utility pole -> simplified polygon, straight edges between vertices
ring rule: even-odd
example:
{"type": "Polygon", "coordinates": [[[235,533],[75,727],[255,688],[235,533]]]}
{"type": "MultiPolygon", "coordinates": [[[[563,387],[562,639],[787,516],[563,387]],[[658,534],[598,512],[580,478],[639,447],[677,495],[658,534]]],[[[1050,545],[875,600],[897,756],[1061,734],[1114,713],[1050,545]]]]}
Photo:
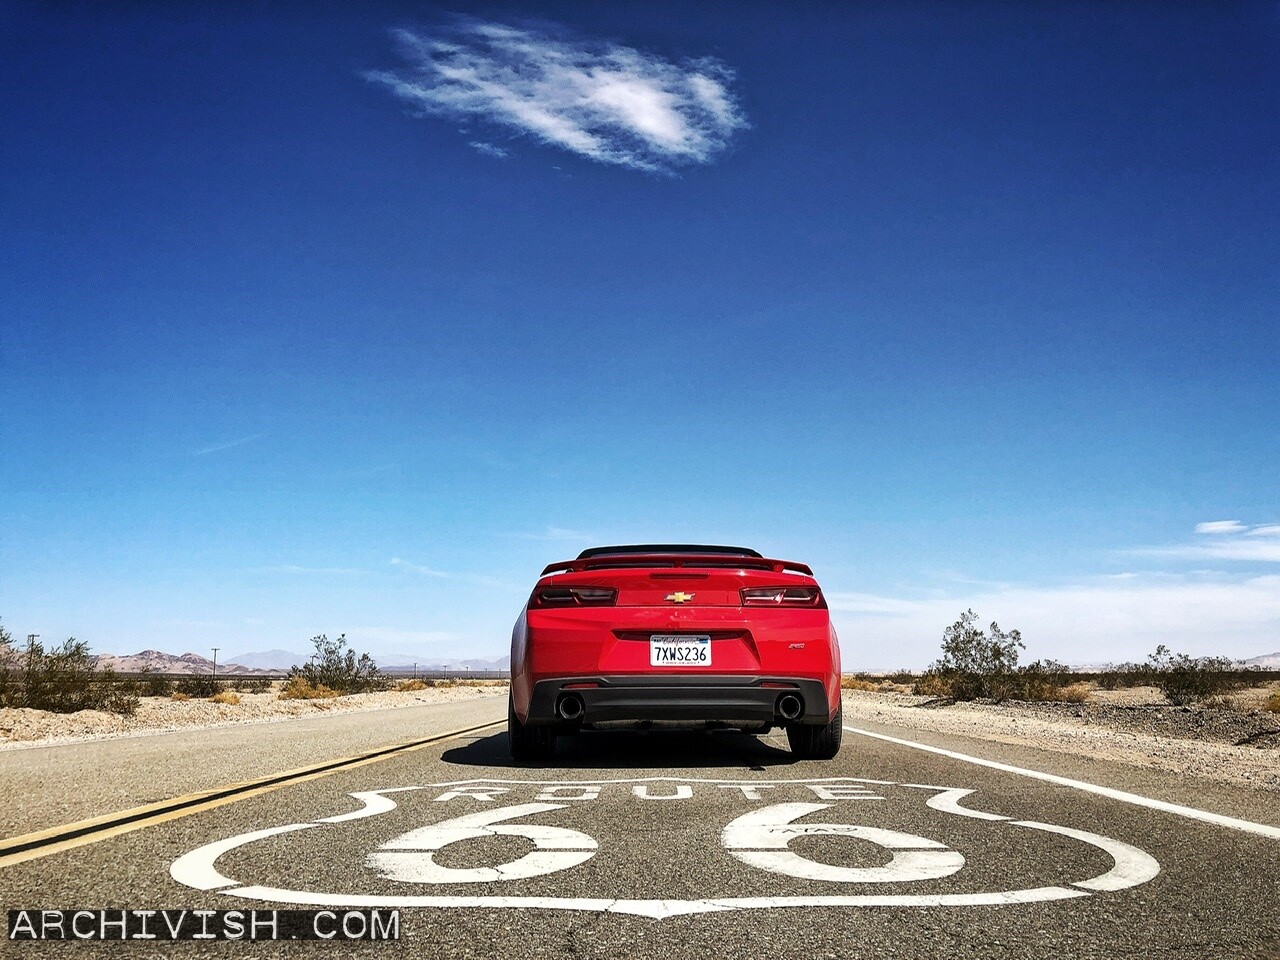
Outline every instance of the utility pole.
{"type": "Polygon", "coordinates": [[[28,685],[29,690],[34,673],[34,650],[36,641],[40,635],[33,633],[28,635],[27,677],[28,685]]]}
{"type": "Polygon", "coordinates": [[[214,646],[212,649],[213,654],[212,669],[212,681],[215,693],[217,692],[216,687],[216,679],[217,653],[220,648],[214,646]]]}

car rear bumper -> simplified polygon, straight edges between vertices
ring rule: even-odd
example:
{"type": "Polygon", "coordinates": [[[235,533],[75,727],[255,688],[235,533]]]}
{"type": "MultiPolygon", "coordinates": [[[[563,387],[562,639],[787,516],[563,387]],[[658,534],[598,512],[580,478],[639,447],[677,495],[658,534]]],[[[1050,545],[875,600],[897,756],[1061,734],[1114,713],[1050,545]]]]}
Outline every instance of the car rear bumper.
{"type": "Polygon", "coordinates": [[[533,685],[527,722],[532,725],[621,721],[711,721],[759,723],[828,723],[830,718],[827,694],[822,680],[781,677],[691,674],[655,676],[581,676],[541,680],[533,685]],[[567,698],[577,698],[581,711],[569,721],[561,715],[561,703],[567,698]],[[792,719],[785,716],[783,698],[789,696],[800,699],[800,714],[792,719]]]}

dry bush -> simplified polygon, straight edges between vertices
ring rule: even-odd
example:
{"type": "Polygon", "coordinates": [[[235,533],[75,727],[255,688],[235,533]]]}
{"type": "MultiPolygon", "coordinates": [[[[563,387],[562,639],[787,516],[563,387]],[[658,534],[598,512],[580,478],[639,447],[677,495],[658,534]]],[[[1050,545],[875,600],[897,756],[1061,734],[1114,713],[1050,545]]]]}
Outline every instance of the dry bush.
{"type": "Polygon", "coordinates": [[[1280,713],[1280,690],[1272,692],[1263,705],[1263,709],[1269,712],[1280,713]]]}
{"type": "Polygon", "coordinates": [[[1089,686],[1085,683],[1071,683],[1059,689],[1057,698],[1060,702],[1073,703],[1083,703],[1089,701],[1092,695],[1089,686]]]}
{"type": "Polygon", "coordinates": [[[435,687],[437,683],[433,680],[426,680],[417,678],[401,681],[395,688],[397,692],[413,692],[435,687]]]}
{"type": "Polygon", "coordinates": [[[841,682],[841,686],[843,690],[864,691],[876,691],[880,689],[880,685],[859,677],[853,676],[843,676],[841,682]]]}
{"type": "Polygon", "coordinates": [[[951,681],[936,673],[927,673],[913,683],[914,694],[922,696],[939,697],[953,697],[953,685],[951,681]]]}
{"type": "Polygon", "coordinates": [[[235,692],[228,690],[222,690],[207,699],[211,702],[220,704],[237,705],[240,703],[240,696],[235,692]]]}
{"type": "Polygon", "coordinates": [[[390,685],[389,679],[383,675],[370,655],[366,653],[358,655],[349,648],[345,634],[330,641],[325,634],[311,638],[317,652],[308,664],[291,668],[289,675],[289,682],[299,679],[315,689],[326,688],[338,694],[353,694],[386,690],[390,685]]]}
{"type": "Polygon", "coordinates": [[[339,692],[323,684],[314,684],[310,682],[302,675],[293,675],[283,686],[278,696],[279,699],[325,699],[337,697],[339,692]]]}
{"type": "Polygon", "coordinates": [[[170,698],[172,701],[181,702],[190,701],[192,698],[190,694],[182,691],[177,691],[172,694],[170,698]]]}

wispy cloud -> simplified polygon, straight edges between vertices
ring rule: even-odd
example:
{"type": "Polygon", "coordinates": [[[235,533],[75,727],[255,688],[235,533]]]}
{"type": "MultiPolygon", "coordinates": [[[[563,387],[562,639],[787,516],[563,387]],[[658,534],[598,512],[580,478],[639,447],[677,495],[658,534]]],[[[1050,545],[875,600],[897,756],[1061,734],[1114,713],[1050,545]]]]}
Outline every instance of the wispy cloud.
{"type": "Polygon", "coordinates": [[[1247,562],[1280,563],[1280,525],[1272,524],[1251,527],[1236,520],[1222,520],[1197,524],[1195,530],[1201,537],[1192,542],[1162,547],[1144,548],[1128,552],[1140,555],[1189,560],[1221,560],[1247,562]]]}
{"type": "Polygon", "coordinates": [[[509,151],[486,142],[480,141],[470,141],[468,145],[480,153],[498,159],[506,159],[509,155],[509,151]]]}
{"type": "Polygon", "coordinates": [[[1216,521],[1203,522],[1196,525],[1195,532],[1201,534],[1222,535],[1243,532],[1248,529],[1245,525],[1236,520],[1222,520],[1216,521]]]}
{"type": "Polygon", "coordinates": [[[288,564],[262,568],[256,572],[308,575],[352,575],[363,574],[367,571],[356,568],[330,567],[312,567],[288,564]]]}
{"type": "Polygon", "coordinates": [[[192,451],[192,456],[203,456],[232,449],[249,443],[260,438],[263,434],[259,433],[238,438],[230,441],[214,444],[192,451]]]}
{"type": "Polygon", "coordinates": [[[1046,657],[1074,663],[1141,661],[1161,643],[1192,655],[1220,655],[1243,658],[1275,651],[1280,623],[1280,575],[1227,579],[1194,575],[1132,574],[1122,577],[1102,577],[1054,585],[1025,584],[917,599],[829,593],[833,619],[843,641],[845,670],[923,666],[939,656],[943,629],[970,607],[986,622],[997,620],[1004,629],[1020,628],[1027,644],[1024,662],[1046,657]]]}
{"type": "Polygon", "coordinates": [[[448,578],[450,574],[397,557],[393,557],[389,562],[392,565],[419,575],[441,578],[448,578]]]}
{"type": "Polygon", "coordinates": [[[451,27],[428,32],[400,29],[393,33],[407,66],[399,70],[366,72],[365,78],[385,86],[420,113],[462,121],[482,121],[596,161],[647,171],[668,171],[682,165],[708,163],[727,146],[733,132],[748,125],[729,87],[734,76],[726,65],[710,57],[676,62],[616,43],[474,20],[461,20],[451,27]]]}
{"type": "Polygon", "coordinates": [[[595,540],[594,535],[578,530],[548,526],[543,533],[514,533],[509,535],[519,539],[560,542],[586,542],[595,540]]]}

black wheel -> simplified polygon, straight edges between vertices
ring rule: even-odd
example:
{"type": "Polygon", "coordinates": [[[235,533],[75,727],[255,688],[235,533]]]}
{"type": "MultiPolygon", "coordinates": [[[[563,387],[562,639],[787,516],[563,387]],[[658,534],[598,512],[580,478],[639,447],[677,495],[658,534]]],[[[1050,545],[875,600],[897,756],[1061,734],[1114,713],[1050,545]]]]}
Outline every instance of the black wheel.
{"type": "Polygon", "coordinates": [[[792,753],[799,759],[825,760],[835,758],[840,748],[842,737],[842,707],[838,707],[836,712],[830,722],[824,725],[796,724],[787,727],[788,740],[792,753]]]}
{"type": "Polygon", "coordinates": [[[508,732],[510,757],[518,762],[550,760],[554,753],[556,734],[553,726],[532,726],[521,723],[515,714],[513,696],[509,694],[508,717],[508,732]]]}

